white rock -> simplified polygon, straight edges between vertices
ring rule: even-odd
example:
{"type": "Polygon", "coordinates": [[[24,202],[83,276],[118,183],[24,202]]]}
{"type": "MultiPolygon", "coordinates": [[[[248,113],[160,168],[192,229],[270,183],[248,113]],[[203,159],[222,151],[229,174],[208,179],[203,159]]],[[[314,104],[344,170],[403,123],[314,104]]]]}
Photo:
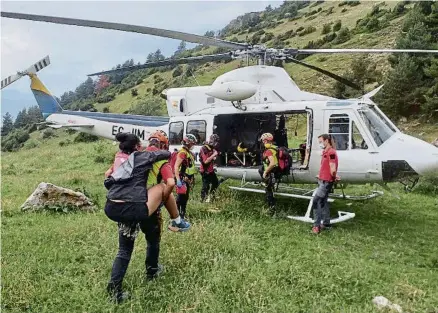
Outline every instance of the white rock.
{"type": "Polygon", "coordinates": [[[62,209],[60,210],[65,210],[70,207],[73,207],[81,210],[88,211],[95,209],[95,207],[91,200],[82,193],[48,183],[42,182],[38,186],[34,192],[32,193],[21,207],[22,211],[29,211],[40,210],[49,207],[62,209]]]}
{"type": "Polygon", "coordinates": [[[401,305],[391,303],[391,301],[386,298],[382,296],[377,296],[371,301],[380,309],[382,309],[387,308],[396,312],[401,313],[403,312],[401,307],[399,306],[401,305]]]}

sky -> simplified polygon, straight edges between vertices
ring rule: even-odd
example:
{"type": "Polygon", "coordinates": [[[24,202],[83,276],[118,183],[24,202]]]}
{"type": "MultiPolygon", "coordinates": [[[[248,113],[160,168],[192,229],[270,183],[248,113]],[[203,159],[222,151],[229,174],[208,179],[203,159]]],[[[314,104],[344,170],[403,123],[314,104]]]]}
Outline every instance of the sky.
{"type": "MultiPolygon", "coordinates": [[[[37,74],[50,91],[58,97],[66,91],[73,90],[87,78],[87,74],[107,69],[132,58],[137,62],[145,62],[149,53],[160,49],[165,56],[170,56],[177,48],[179,41],[171,39],[132,33],[39,22],[1,18],[1,78],[5,78],[19,70],[23,70],[49,54],[51,64],[37,74]]],[[[69,17],[140,25],[181,31],[202,35],[209,30],[220,30],[236,17],[248,12],[261,11],[267,6],[276,7],[282,3],[278,1],[211,1],[202,1],[66,1],[1,1],[1,11],[69,17]]],[[[14,117],[23,107],[37,105],[29,86],[29,79],[24,77],[2,90],[1,97],[1,107],[2,115],[9,111],[14,117]]]]}

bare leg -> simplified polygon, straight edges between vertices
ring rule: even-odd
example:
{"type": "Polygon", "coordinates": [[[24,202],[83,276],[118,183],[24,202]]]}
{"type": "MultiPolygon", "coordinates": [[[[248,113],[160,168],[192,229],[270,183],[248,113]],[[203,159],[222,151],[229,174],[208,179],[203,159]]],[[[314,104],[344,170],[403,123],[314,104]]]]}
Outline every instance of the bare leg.
{"type": "Polygon", "coordinates": [[[163,193],[165,188],[165,184],[158,184],[148,189],[148,199],[147,203],[148,211],[148,215],[150,216],[156,211],[163,200],[163,193]]]}
{"type": "Polygon", "coordinates": [[[167,210],[169,214],[171,219],[174,219],[178,217],[179,215],[179,214],[175,198],[173,194],[174,193],[171,193],[168,198],[166,202],[164,203],[167,210]]]}

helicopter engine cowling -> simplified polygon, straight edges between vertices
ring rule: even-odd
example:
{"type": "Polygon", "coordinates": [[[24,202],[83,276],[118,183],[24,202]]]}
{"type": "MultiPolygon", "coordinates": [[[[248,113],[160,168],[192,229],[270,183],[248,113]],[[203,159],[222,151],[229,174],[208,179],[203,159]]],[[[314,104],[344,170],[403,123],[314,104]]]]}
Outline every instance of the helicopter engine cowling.
{"type": "Polygon", "coordinates": [[[257,86],[247,82],[241,81],[231,81],[229,82],[225,82],[217,84],[213,84],[206,93],[207,95],[226,101],[242,101],[251,97],[257,92],[257,86]]]}

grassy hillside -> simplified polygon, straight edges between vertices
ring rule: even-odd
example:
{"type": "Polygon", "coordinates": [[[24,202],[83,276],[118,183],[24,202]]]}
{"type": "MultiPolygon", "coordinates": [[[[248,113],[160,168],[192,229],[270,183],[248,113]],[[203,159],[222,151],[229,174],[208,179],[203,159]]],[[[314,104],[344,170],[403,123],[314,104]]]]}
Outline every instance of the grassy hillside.
{"type": "MultiPolygon", "coordinates": [[[[223,184],[220,189],[220,202],[202,205],[199,201],[200,177],[188,209],[189,218],[193,225],[192,230],[185,234],[163,233],[161,262],[166,266],[164,276],[154,283],[143,283],[144,267],[145,239],[140,235],[126,278],[126,288],[134,294],[132,300],[118,308],[107,302],[104,292],[117,248],[117,231],[115,223],[108,220],[102,210],[105,199],[105,190],[102,183],[103,174],[117,148],[109,140],[92,143],[72,143],[74,136],[58,130],[58,138],[43,140],[37,132],[31,136],[40,146],[13,153],[2,153],[2,261],[2,312],[242,312],[377,312],[370,301],[376,296],[382,295],[401,305],[405,312],[434,312],[438,310],[438,246],[433,243],[438,241],[438,201],[436,195],[405,194],[397,184],[392,186],[402,199],[397,200],[389,194],[371,201],[354,203],[346,210],[356,212],[356,218],[339,226],[332,231],[317,237],[310,234],[309,225],[281,218],[273,220],[267,216],[262,195],[233,193],[223,184]],[[69,188],[83,190],[97,202],[100,210],[94,213],[24,213],[18,208],[42,180],[69,188]]],[[[284,199],[279,201],[280,216],[303,214],[307,206],[306,201],[284,199]]],[[[332,212],[347,209],[346,202],[335,201],[332,206],[332,212]]],[[[368,192],[370,187],[349,187],[347,193],[368,192]]]]}
{"type": "MultiPolygon", "coordinates": [[[[323,37],[321,33],[323,25],[329,23],[333,24],[340,19],[343,27],[354,28],[357,20],[366,16],[377,3],[383,9],[391,9],[398,3],[394,1],[382,2],[364,1],[355,6],[339,6],[339,2],[328,1],[317,5],[311,5],[299,11],[303,16],[294,20],[284,19],[278,20],[279,25],[266,31],[277,36],[291,30],[295,31],[301,27],[305,28],[312,26],[316,28],[314,32],[300,36],[296,36],[283,41],[286,47],[295,47],[302,48],[310,41],[315,41],[323,37]],[[304,16],[307,12],[322,9],[317,13],[308,17],[304,16]]],[[[335,48],[389,48],[394,46],[395,39],[400,29],[404,16],[390,21],[390,26],[373,33],[354,34],[350,40],[342,44],[331,46],[335,48]]],[[[325,94],[331,94],[334,80],[316,72],[298,65],[290,64],[285,64],[285,69],[303,90],[325,94]]],[[[326,54],[309,56],[305,61],[333,72],[342,75],[359,55],[348,54],[342,55],[331,55],[326,54]]],[[[202,66],[194,73],[199,85],[209,85],[220,75],[237,67],[241,60],[236,60],[226,64],[207,64],[202,66]]],[[[153,76],[158,75],[172,87],[176,81],[183,81],[183,86],[196,86],[197,84],[193,78],[183,79],[181,76],[173,79],[170,71],[162,73],[157,73],[148,77],[140,84],[135,87],[138,91],[139,97],[152,97],[151,91],[154,87],[153,76]]],[[[132,97],[130,89],[116,96],[113,101],[106,103],[97,103],[93,105],[101,112],[105,106],[112,112],[123,112],[129,110],[136,101],[137,97],[132,97]]],[[[372,62],[376,63],[378,69],[384,72],[389,68],[387,55],[371,55],[372,62]]],[[[231,35],[226,39],[233,40],[246,41],[246,38],[251,38],[257,32],[253,31],[235,35],[231,35]]],[[[214,53],[214,48],[208,47],[195,54],[209,54],[214,53]]],[[[265,43],[268,47],[272,45],[274,39],[265,43]]],[[[255,60],[251,60],[251,64],[255,64],[255,60]]],[[[373,85],[367,88],[372,89],[373,85]]]]}

